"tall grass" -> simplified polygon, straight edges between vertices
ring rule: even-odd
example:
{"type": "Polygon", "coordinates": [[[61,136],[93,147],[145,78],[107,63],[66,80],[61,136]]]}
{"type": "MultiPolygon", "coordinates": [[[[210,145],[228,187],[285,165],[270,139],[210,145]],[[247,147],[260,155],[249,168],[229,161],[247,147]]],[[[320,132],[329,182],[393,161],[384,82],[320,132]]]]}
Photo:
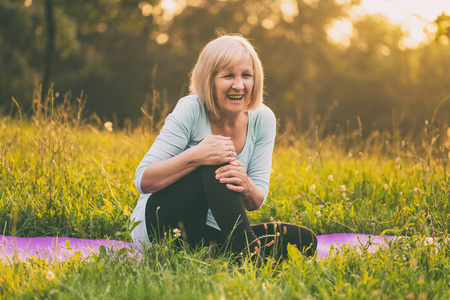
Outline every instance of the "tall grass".
{"type": "Polygon", "coordinates": [[[44,107],[38,105],[31,120],[26,120],[4,117],[0,122],[2,130],[0,135],[1,145],[1,166],[2,188],[0,192],[1,205],[0,212],[0,221],[6,225],[6,233],[19,236],[70,236],[88,238],[111,236],[119,229],[130,214],[136,195],[132,183],[135,166],[151,141],[150,134],[146,133],[140,134],[137,129],[132,136],[124,132],[110,132],[100,124],[87,124],[80,117],[82,105],[76,111],[65,101],[57,106],[50,100],[44,107]]]}
{"type": "MultiPolygon", "coordinates": [[[[100,255],[83,260],[79,255],[66,262],[49,262],[35,258],[10,265],[0,262],[0,297],[11,298],[142,298],[271,299],[275,298],[372,299],[444,299],[450,297],[450,267],[449,248],[450,192],[448,167],[450,134],[431,120],[419,137],[400,137],[395,131],[375,132],[363,139],[360,129],[317,140],[312,149],[306,135],[289,132],[280,134],[275,148],[270,192],[266,204],[259,211],[248,213],[252,222],[276,220],[305,225],[319,234],[348,232],[407,236],[389,247],[371,254],[363,249],[341,249],[339,253],[324,259],[307,259],[291,249],[291,258],[281,263],[256,267],[247,261],[241,266],[233,265],[226,257],[212,258],[208,249],[173,251],[173,244],[169,241],[155,247],[141,261],[132,256],[100,255]],[[436,244],[427,244],[424,237],[435,237],[436,244]]],[[[24,237],[59,236],[124,239],[127,235],[115,235],[126,227],[138,196],[133,181],[136,166],[155,138],[157,130],[143,126],[121,130],[95,116],[84,116],[82,96],[72,103],[67,96],[57,104],[51,94],[45,101],[36,100],[31,118],[24,117],[17,102],[15,116],[7,116],[0,119],[0,223],[5,234],[24,237]]]]}

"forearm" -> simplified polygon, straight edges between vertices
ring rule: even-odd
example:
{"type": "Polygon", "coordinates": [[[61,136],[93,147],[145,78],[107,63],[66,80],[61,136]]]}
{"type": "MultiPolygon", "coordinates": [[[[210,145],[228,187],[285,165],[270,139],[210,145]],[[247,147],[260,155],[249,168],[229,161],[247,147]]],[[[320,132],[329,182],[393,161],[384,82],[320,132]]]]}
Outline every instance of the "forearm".
{"type": "Polygon", "coordinates": [[[154,193],[168,186],[197,168],[202,165],[218,165],[228,163],[235,160],[236,155],[234,145],[229,137],[217,136],[209,135],[195,146],[184,151],[175,156],[163,161],[154,162],[147,166],[143,173],[141,184],[141,190],[145,193],[154,193]]]}
{"type": "Polygon", "coordinates": [[[145,193],[153,193],[165,188],[196,169],[199,165],[198,161],[195,154],[194,148],[191,148],[167,160],[154,162],[147,166],[142,175],[141,190],[145,193]]]}

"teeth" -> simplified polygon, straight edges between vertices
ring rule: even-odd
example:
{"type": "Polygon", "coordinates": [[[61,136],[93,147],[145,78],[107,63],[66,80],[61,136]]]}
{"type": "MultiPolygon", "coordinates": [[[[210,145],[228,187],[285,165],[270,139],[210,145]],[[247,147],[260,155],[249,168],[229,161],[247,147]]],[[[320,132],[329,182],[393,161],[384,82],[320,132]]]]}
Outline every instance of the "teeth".
{"type": "Polygon", "coordinates": [[[229,95],[228,98],[237,100],[242,98],[243,96],[242,95],[236,96],[229,95]]]}

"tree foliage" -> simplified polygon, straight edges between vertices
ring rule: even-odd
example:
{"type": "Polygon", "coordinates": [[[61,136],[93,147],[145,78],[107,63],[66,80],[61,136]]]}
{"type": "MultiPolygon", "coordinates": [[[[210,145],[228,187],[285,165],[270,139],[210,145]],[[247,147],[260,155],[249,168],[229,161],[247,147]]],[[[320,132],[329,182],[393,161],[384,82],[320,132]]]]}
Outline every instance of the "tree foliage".
{"type": "MultiPolygon", "coordinates": [[[[357,126],[358,116],[367,134],[374,129],[381,130],[395,123],[406,131],[412,128],[420,128],[425,119],[430,119],[439,105],[437,116],[442,120],[450,120],[450,103],[439,103],[450,94],[450,83],[446,74],[450,67],[449,18],[443,14],[436,19],[437,31],[435,41],[413,49],[405,49],[400,46],[405,33],[379,16],[368,16],[353,23],[354,32],[349,44],[344,46],[330,41],[326,31],[333,21],[347,17],[348,10],[360,1],[310,0],[187,0],[183,1],[133,0],[82,0],[78,1],[52,0],[55,18],[55,50],[50,78],[56,93],[55,101],[62,101],[63,93],[70,92],[78,96],[82,91],[87,99],[87,108],[101,117],[119,122],[127,118],[134,120],[140,117],[142,106],[158,111],[165,105],[173,106],[180,97],[188,92],[189,74],[202,47],[219,34],[239,33],[250,39],[257,49],[265,68],[266,82],[266,102],[275,112],[283,126],[290,119],[298,131],[315,130],[316,124],[327,133],[335,132],[338,125],[357,126]]],[[[25,111],[34,99],[33,92],[42,82],[48,37],[44,14],[44,1],[26,1],[0,0],[0,105],[5,112],[9,111],[12,96],[19,100],[25,111]]]]}

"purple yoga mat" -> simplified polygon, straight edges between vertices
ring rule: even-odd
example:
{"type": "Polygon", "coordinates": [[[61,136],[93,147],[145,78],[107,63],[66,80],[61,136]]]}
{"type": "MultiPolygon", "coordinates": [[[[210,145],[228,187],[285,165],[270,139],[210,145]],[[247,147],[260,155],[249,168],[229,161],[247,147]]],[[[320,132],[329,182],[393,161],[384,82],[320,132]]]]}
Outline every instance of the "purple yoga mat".
{"type": "Polygon", "coordinates": [[[126,253],[133,255],[139,255],[133,244],[121,241],[111,240],[96,240],[61,237],[45,237],[25,238],[5,236],[0,236],[0,259],[5,263],[13,263],[17,261],[22,261],[30,257],[48,260],[54,260],[61,261],[69,259],[72,255],[81,254],[84,259],[92,255],[98,255],[100,246],[104,246],[107,253],[113,254],[126,247],[129,249],[126,253]]]}
{"type": "MultiPolygon", "coordinates": [[[[140,255],[132,243],[113,240],[100,240],[82,239],[62,237],[46,237],[24,238],[5,236],[0,236],[0,259],[5,263],[12,263],[19,260],[24,260],[30,257],[34,257],[49,260],[56,260],[60,261],[68,259],[79,251],[83,258],[93,255],[98,255],[100,246],[104,246],[108,253],[113,255],[121,249],[125,247],[129,249],[128,253],[131,255],[140,255]],[[67,240],[69,243],[66,248],[67,240]]],[[[376,236],[364,234],[341,233],[337,234],[321,235],[317,236],[318,242],[317,254],[319,258],[323,258],[335,253],[343,247],[353,247],[359,250],[363,248],[370,252],[374,252],[381,247],[385,247],[389,246],[389,242],[394,240],[398,237],[388,236],[376,236]],[[329,253],[332,248],[333,252],[329,253]]]]}
{"type": "Polygon", "coordinates": [[[370,252],[374,252],[381,247],[388,247],[391,241],[395,241],[398,237],[392,236],[379,236],[363,234],[337,233],[337,234],[321,235],[317,236],[318,240],[317,255],[319,257],[325,257],[330,254],[331,246],[334,245],[332,254],[337,252],[344,247],[349,248],[355,248],[360,251],[363,248],[370,252]]]}

